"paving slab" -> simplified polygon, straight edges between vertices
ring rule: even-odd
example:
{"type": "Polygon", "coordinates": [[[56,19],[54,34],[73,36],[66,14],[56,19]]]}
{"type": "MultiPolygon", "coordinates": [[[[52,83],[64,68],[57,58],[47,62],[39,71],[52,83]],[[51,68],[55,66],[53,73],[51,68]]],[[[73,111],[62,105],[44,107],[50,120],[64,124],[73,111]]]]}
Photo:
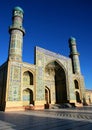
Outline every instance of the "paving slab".
{"type": "Polygon", "coordinates": [[[50,110],[45,110],[33,111],[35,110],[30,111],[12,112],[0,112],[0,130],[92,130],[92,107],[84,108],[78,108],[77,110],[75,109],[65,109],[50,110]]]}

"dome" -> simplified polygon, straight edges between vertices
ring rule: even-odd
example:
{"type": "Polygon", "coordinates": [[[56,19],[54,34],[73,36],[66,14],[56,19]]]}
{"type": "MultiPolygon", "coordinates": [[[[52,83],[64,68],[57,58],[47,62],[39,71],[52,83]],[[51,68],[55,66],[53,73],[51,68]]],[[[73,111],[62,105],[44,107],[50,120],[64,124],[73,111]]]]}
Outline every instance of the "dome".
{"type": "Polygon", "coordinates": [[[76,42],[76,39],[74,37],[70,37],[68,41],[71,45],[72,42],[72,44],[76,42]]]}
{"type": "Polygon", "coordinates": [[[69,40],[73,41],[77,41],[76,40],[74,37],[70,37],[69,40]]]}
{"type": "Polygon", "coordinates": [[[18,6],[16,7],[12,10],[17,11],[22,11],[20,12],[24,13],[23,9],[20,7],[18,6]]]}

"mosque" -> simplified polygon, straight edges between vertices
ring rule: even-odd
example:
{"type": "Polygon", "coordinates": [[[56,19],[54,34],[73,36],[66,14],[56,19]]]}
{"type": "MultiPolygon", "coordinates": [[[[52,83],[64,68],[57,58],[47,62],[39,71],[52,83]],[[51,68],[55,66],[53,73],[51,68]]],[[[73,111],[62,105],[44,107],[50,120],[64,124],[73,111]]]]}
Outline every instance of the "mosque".
{"type": "Polygon", "coordinates": [[[76,39],[72,37],[69,40],[70,56],[68,57],[61,55],[39,47],[35,47],[35,53],[34,55],[35,59],[35,63],[33,64],[26,63],[22,61],[23,38],[25,34],[25,30],[23,27],[23,14],[24,14],[23,10],[19,7],[16,7],[13,9],[12,24],[9,28],[10,39],[9,46],[8,57],[5,63],[0,66],[0,110],[7,111],[19,110],[23,110],[28,108],[39,109],[45,109],[46,107],[50,108],[53,105],[58,104],[62,104],[66,103],[77,106],[83,106],[83,105],[86,101],[86,92],[84,80],[83,76],[81,73],[79,58],[79,54],[77,50],[76,41],[76,39]]]}

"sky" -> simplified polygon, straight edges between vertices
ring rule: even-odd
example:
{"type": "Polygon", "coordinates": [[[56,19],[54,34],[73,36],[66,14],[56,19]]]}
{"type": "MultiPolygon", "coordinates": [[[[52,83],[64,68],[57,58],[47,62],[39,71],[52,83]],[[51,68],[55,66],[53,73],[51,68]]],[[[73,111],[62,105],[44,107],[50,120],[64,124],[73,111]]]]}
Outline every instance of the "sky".
{"type": "Polygon", "coordinates": [[[91,55],[92,49],[92,0],[1,0],[0,3],[0,32],[0,65],[1,65],[7,60],[8,54],[9,41],[10,35],[9,36],[8,29],[11,24],[12,26],[12,11],[14,7],[19,6],[24,10],[24,14],[23,27],[25,28],[26,32],[26,33],[23,39],[23,61],[32,64],[34,64],[34,46],[38,46],[51,51],[68,57],[70,52],[69,47],[68,40],[71,36],[76,38],[77,48],[77,49],[80,54],[79,60],[80,59],[81,72],[84,77],[86,90],[87,89],[92,89],[92,53],[91,55]]]}

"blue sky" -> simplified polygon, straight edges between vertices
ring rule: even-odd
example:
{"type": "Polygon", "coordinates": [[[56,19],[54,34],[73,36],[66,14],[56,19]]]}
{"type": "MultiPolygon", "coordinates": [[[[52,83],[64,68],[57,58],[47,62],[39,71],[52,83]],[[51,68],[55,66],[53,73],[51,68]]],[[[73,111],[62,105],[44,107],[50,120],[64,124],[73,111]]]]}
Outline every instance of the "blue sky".
{"type": "Polygon", "coordinates": [[[92,89],[92,53],[91,55],[92,49],[92,0],[1,0],[0,3],[0,20],[1,18],[0,25],[0,65],[4,63],[6,61],[8,53],[9,39],[8,27],[12,24],[12,9],[16,6],[20,6],[24,11],[24,21],[23,25],[26,31],[26,35],[24,36],[23,47],[23,61],[25,62],[34,63],[34,48],[35,46],[39,46],[41,47],[60,54],[65,56],[69,56],[69,49],[68,38],[72,36],[76,38],[78,51],[80,54],[80,59],[81,71],[83,75],[85,80],[85,84],[87,89],[92,89]]]}

